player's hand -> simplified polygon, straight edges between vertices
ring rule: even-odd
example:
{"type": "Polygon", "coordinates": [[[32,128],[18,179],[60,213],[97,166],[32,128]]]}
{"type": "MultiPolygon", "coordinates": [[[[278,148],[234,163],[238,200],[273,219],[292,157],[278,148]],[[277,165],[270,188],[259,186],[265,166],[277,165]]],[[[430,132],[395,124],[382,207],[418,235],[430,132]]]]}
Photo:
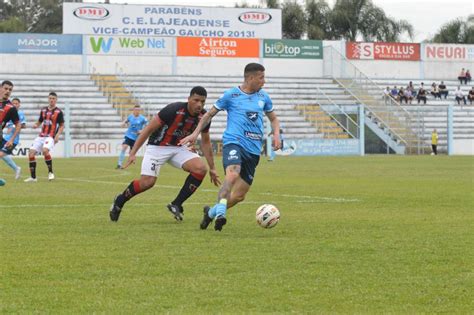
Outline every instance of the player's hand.
{"type": "Polygon", "coordinates": [[[125,169],[131,165],[131,164],[135,164],[136,160],[136,155],[134,154],[130,154],[128,159],[124,166],[121,168],[125,169]]]}
{"type": "Polygon", "coordinates": [[[8,140],[10,141],[6,142],[4,147],[9,148],[13,146],[13,141],[12,140],[8,140]]]}
{"type": "Polygon", "coordinates": [[[274,151],[276,151],[280,149],[281,149],[281,142],[279,138],[278,136],[278,138],[274,138],[273,140],[272,147],[274,151]]]}
{"type": "Polygon", "coordinates": [[[216,169],[210,169],[209,171],[211,183],[212,183],[216,186],[220,186],[221,184],[219,177],[217,173],[216,169]]]}
{"type": "Polygon", "coordinates": [[[54,139],[54,143],[56,144],[60,141],[59,140],[56,136],[54,139]]]}
{"type": "Polygon", "coordinates": [[[193,136],[192,134],[186,137],[185,137],[179,141],[178,145],[180,146],[182,145],[186,146],[190,146],[194,145],[197,138],[197,136],[193,136]]]}

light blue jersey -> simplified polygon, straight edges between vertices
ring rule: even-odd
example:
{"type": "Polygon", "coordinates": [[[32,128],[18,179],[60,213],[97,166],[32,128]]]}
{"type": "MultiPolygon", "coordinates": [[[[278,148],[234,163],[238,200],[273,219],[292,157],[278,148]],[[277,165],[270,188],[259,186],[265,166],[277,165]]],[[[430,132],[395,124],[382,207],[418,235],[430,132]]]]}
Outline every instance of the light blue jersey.
{"type": "MultiPolygon", "coordinates": [[[[15,128],[16,130],[14,123],[11,121],[9,121],[6,125],[7,131],[10,127],[11,128],[13,129],[7,134],[3,136],[4,140],[9,141],[15,132],[15,128]]],[[[25,116],[23,112],[24,111],[18,111],[18,113],[20,125],[22,125],[26,123],[25,116]]],[[[19,143],[20,138],[20,134],[18,134],[15,139],[14,138],[13,144],[16,145],[19,143]]]]}
{"type": "Polygon", "coordinates": [[[130,114],[127,119],[128,124],[129,126],[124,136],[132,140],[136,140],[138,137],[139,131],[141,131],[144,127],[144,126],[148,124],[148,120],[142,115],[140,115],[136,117],[132,114],[130,114]]]}
{"type": "Polygon", "coordinates": [[[214,107],[219,110],[227,110],[227,126],[223,136],[223,145],[233,143],[239,145],[248,152],[255,155],[260,155],[262,146],[262,142],[264,138],[264,126],[263,121],[265,112],[273,112],[273,104],[268,94],[263,90],[250,94],[243,92],[239,87],[235,87],[228,90],[219,98],[214,107]]]}

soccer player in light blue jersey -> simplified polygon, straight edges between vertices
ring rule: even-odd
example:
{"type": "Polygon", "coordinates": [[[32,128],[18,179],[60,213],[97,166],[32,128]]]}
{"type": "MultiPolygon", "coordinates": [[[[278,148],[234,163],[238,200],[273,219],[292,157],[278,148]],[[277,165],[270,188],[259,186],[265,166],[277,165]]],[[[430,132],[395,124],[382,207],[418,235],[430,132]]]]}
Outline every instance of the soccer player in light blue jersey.
{"type": "Polygon", "coordinates": [[[227,209],[244,200],[253,182],[256,167],[258,164],[265,133],[263,121],[265,115],[269,118],[274,135],[272,145],[274,150],[280,149],[280,128],[279,121],[274,111],[273,104],[269,96],[262,88],[265,82],[265,68],[257,63],[250,63],[244,69],[244,81],[241,86],[232,88],[226,91],[209,111],[203,116],[194,132],[180,141],[178,145],[190,145],[194,144],[199,134],[218,112],[223,110],[227,111],[227,126],[223,136],[223,164],[225,172],[225,179],[218,193],[217,203],[211,208],[205,205],[203,219],[200,225],[200,229],[207,229],[208,225],[215,219],[215,230],[220,232],[227,221],[226,216],[227,209]]]}
{"type": "MultiPolygon", "coordinates": [[[[12,137],[15,133],[16,130],[15,125],[12,121],[8,121],[6,125],[7,131],[3,138],[3,142],[0,148],[0,157],[15,173],[15,179],[19,179],[21,175],[21,168],[18,166],[16,164],[11,157],[11,155],[13,152],[14,148],[18,145],[20,136],[18,132],[16,136],[13,141],[13,145],[9,147],[4,146],[12,137]]],[[[19,97],[12,99],[12,104],[16,107],[18,114],[21,128],[25,128],[26,124],[24,112],[19,110],[20,106],[21,106],[19,97]]]]}
{"type": "Polygon", "coordinates": [[[123,143],[122,144],[122,149],[119,155],[117,169],[121,169],[123,162],[125,158],[125,154],[128,148],[132,149],[134,145],[136,140],[143,129],[148,123],[148,120],[142,115],[140,113],[141,110],[139,105],[136,105],[133,109],[133,113],[128,116],[127,119],[123,121],[122,126],[129,126],[125,134],[123,143]]]}

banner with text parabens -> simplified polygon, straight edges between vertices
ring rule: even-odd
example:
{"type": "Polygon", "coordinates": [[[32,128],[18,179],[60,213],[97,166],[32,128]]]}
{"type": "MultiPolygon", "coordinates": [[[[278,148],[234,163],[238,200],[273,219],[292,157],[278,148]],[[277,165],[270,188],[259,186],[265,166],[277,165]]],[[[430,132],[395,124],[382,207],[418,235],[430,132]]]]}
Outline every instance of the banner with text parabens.
{"type": "Polygon", "coordinates": [[[177,56],[202,57],[229,57],[252,58],[259,58],[259,39],[246,39],[224,38],[191,37],[177,37],[177,56]]]}
{"type": "Polygon", "coordinates": [[[420,61],[420,44],[414,43],[387,43],[377,42],[373,43],[363,42],[346,42],[346,56],[348,59],[371,60],[390,60],[413,61],[420,61]]]}

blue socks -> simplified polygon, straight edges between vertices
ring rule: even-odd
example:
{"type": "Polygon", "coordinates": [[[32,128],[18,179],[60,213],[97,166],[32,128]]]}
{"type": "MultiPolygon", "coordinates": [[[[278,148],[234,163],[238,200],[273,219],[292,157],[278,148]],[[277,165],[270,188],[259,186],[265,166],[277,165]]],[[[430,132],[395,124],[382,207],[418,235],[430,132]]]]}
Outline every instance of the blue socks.
{"type": "Polygon", "coordinates": [[[209,210],[208,214],[210,218],[221,217],[219,216],[225,217],[227,208],[227,200],[225,199],[221,199],[220,201],[209,210]]]}
{"type": "Polygon", "coordinates": [[[8,166],[14,170],[15,171],[17,170],[17,166],[11,157],[12,156],[7,155],[5,156],[2,157],[2,158],[8,166]]]}
{"type": "Polygon", "coordinates": [[[121,166],[123,165],[123,162],[125,158],[125,151],[121,151],[119,157],[118,161],[118,165],[121,166]]]}

